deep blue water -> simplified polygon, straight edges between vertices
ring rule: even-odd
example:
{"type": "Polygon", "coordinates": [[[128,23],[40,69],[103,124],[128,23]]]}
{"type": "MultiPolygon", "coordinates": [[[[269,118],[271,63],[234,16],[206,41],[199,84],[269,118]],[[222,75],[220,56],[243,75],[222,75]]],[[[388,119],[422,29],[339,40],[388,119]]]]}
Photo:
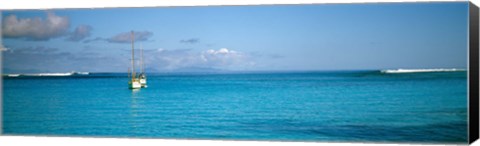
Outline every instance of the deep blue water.
{"type": "Polygon", "coordinates": [[[139,90],[128,90],[127,85],[128,79],[125,74],[93,74],[86,76],[56,77],[26,77],[4,78],[3,86],[3,132],[8,135],[36,135],[114,137],[166,138],[185,139],[221,139],[244,140],[307,141],[387,142],[442,143],[467,143],[467,75],[466,71],[421,73],[387,74],[376,71],[334,71],[330,72],[253,73],[223,74],[148,74],[148,88],[139,90]]]}

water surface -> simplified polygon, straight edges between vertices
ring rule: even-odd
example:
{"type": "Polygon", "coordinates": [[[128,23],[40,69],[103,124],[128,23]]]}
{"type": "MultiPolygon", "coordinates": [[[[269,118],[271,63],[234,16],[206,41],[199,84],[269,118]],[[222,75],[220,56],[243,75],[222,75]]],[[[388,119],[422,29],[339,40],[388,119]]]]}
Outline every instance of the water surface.
{"type": "Polygon", "coordinates": [[[283,141],[400,142],[443,143],[467,143],[467,78],[466,71],[389,74],[378,71],[333,71],[327,72],[244,73],[220,74],[148,74],[148,88],[139,90],[127,90],[128,79],[125,74],[91,74],[87,76],[47,77],[4,77],[3,118],[3,132],[8,135],[34,135],[159,138],[194,139],[266,140],[283,141]]]}

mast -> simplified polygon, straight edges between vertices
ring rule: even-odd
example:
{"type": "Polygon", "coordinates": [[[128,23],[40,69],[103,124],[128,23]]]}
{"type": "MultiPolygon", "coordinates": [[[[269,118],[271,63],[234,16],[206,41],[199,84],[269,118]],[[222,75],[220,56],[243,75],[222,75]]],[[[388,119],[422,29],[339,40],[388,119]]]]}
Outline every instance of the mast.
{"type": "Polygon", "coordinates": [[[141,71],[143,75],[144,73],[144,66],[143,53],[143,46],[141,43],[141,71]]]}
{"type": "Polygon", "coordinates": [[[134,33],[135,32],[131,31],[131,35],[132,49],[132,80],[134,80],[136,75],[135,74],[134,58],[134,33]]]}
{"type": "Polygon", "coordinates": [[[130,66],[128,69],[128,77],[129,79],[131,74],[130,71],[130,66]]]}

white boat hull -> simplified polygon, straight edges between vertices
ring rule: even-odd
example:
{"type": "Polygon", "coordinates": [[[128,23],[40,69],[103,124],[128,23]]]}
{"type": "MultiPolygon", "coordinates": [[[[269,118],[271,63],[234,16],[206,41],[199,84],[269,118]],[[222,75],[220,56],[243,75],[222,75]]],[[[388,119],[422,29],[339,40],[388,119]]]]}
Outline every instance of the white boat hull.
{"type": "Polygon", "coordinates": [[[134,82],[129,82],[129,88],[132,89],[138,89],[142,87],[141,83],[138,81],[132,81],[134,82]]]}
{"type": "Polygon", "coordinates": [[[139,80],[142,88],[144,88],[148,87],[147,84],[147,83],[146,79],[141,79],[139,80]]]}

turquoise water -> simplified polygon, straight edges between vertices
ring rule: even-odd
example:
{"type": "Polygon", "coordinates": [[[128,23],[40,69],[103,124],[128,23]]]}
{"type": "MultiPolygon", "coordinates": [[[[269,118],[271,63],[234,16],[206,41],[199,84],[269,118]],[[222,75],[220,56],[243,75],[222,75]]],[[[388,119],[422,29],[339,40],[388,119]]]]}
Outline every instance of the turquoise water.
{"type": "Polygon", "coordinates": [[[467,76],[465,71],[418,73],[388,74],[378,71],[334,71],[330,72],[252,73],[222,74],[148,74],[148,88],[134,91],[127,89],[127,74],[91,74],[87,76],[53,77],[4,77],[3,118],[3,132],[8,135],[36,135],[157,138],[192,139],[266,140],[283,141],[399,142],[442,143],[467,143],[467,76]]]}

